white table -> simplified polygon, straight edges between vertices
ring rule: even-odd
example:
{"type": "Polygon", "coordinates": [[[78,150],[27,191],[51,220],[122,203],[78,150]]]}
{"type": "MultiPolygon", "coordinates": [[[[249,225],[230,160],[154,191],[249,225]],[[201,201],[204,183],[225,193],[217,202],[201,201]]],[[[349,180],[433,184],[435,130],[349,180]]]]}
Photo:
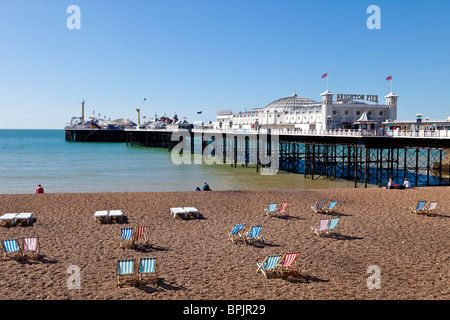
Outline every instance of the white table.
{"type": "Polygon", "coordinates": [[[188,214],[185,209],[180,207],[175,207],[177,208],[171,208],[171,213],[175,219],[178,215],[184,215],[185,218],[187,218],[188,214]]]}

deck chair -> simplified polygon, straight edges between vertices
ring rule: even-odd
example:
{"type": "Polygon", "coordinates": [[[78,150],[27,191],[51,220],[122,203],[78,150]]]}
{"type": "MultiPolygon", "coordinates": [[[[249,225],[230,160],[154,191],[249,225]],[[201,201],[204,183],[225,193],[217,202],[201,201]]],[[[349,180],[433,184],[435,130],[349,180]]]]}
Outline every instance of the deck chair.
{"type": "Polygon", "coordinates": [[[317,213],[322,213],[327,205],[328,203],[328,201],[324,199],[319,199],[314,206],[310,207],[317,213]]]}
{"type": "Polygon", "coordinates": [[[172,214],[174,218],[178,218],[178,217],[182,218],[187,219],[188,215],[188,214],[185,209],[180,207],[175,207],[177,208],[171,208],[171,216],[172,214]]]}
{"type": "Polygon", "coordinates": [[[26,237],[24,238],[23,239],[23,243],[22,247],[23,253],[24,256],[36,259],[39,259],[41,256],[39,252],[39,248],[38,239],[37,237],[26,237]]]}
{"type": "Polygon", "coordinates": [[[327,229],[324,231],[328,234],[335,233],[335,231],[333,230],[337,229],[337,226],[339,221],[339,217],[334,217],[330,219],[327,229]]]}
{"type": "Polygon", "coordinates": [[[126,285],[136,285],[137,283],[137,279],[134,267],[135,261],[134,259],[128,259],[124,260],[118,260],[117,269],[117,287],[122,287],[126,285]]]}
{"type": "Polygon", "coordinates": [[[267,216],[271,216],[275,214],[276,214],[277,207],[277,203],[269,203],[268,208],[264,209],[265,213],[267,216]]]}
{"type": "Polygon", "coordinates": [[[143,239],[146,246],[147,245],[149,244],[149,239],[148,235],[149,227],[147,226],[137,226],[134,230],[134,241],[136,244],[139,240],[143,239]]]}
{"type": "Polygon", "coordinates": [[[34,213],[20,213],[16,215],[15,219],[15,223],[21,223],[22,225],[24,224],[28,226],[32,224],[34,216],[34,213]]]}
{"type": "Polygon", "coordinates": [[[411,212],[414,213],[419,214],[417,213],[422,213],[427,203],[427,201],[417,201],[415,205],[411,208],[411,212]]]}
{"type": "Polygon", "coordinates": [[[244,241],[247,243],[254,243],[259,242],[263,243],[263,240],[260,234],[261,234],[262,225],[258,225],[256,226],[251,226],[251,227],[248,232],[247,231],[244,235],[244,241]]]}
{"type": "Polygon", "coordinates": [[[95,222],[100,221],[102,223],[107,223],[109,220],[109,214],[107,210],[102,210],[104,211],[96,211],[94,214],[94,220],[95,222]]]}
{"type": "Polygon", "coordinates": [[[424,208],[422,212],[423,213],[427,215],[429,214],[433,214],[438,204],[438,201],[429,201],[425,207],[424,208]]]}
{"type": "Polygon", "coordinates": [[[108,213],[108,217],[109,221],[111,221],[115,220],[117,222],[123,222],[123,211],[121,210],[110,210],[108,213]]]}
{"type": "Polygon", "coordinates": [[[233,228],[233,230],[228,233],[229,239],[232,243],[236,244],[237,241],[242,240],[243,240],[243,236],[242,231],[245,226],[245,224],[236,224],[233,228]]]}
{"type": "Polygon", "coordinates": [[[3,260],[5,260],[8,258],[17,258],[17,260],[22,260],[23,256],[22,250],[19,245],[16,239],[11,239],[7,240],[3,240],[2,242],[3,248],[3,260]]]}
{"type": "Polygon", "coordinates": [[[153,285],[157,286],[158,281],[157,272],[157,258],[140,258],[139,264],[138,275],[138,285],[140,286],[144,286],[149,283],[153,284],[153,285]]]}
{"type": "Polygon", "coordinates": [[[135,246],[135,241],[133,237],[133,228],[122,228],[121,231],[119,238],[119,246],[121,249],[130,248],[134,248],[135,246]]]}
{"type": "Polygon", "coordinates": [[[282,255],[270,255],[272,256],[267,256],[263,262],[257,264],[258,270],[257,268],[257,273],[261,271],[266,279],[271,276],[278,276],[277,270],[276,269],[280,260],[281,256],[282,255]]]}
{"type": "Polygon", "coordinates": [[[324,209],[323,212],[328,213],[332,213],[337,204],[337,201],[330,201],[324,209]]]}
{"type": "Polygon", "coordinates": [[[9,226],[7,227],[14,226],[16,222],[16,220],[15,219],[18,214],[14,213],[6,213],[0,217],[0,220],[3,226],[9,226]]]}
{"type": "Polygon", "coordinates": [[[282,202],[281,207],[276,211],[277,215],[281,216],[285,215],[287,204],[288,206],[288,202],[282,202]]]}
{"type": "Polygon", "coordinates": [[[328,227],[330,219],[327,219],[324,218],[320,219],[318,226],[312,226],[311,228],[316,235],[320,236],[327,232],[326,231],[328,227]]]}
{"type": "Polygon", "coordinates": [[[277,271],[281,277],[285,278],[291,275],[297,276],[301,275],[299,273],[297,259],[299,252],[288,252],[283,255],[280,259],[277,269],[277,271]]]}
{"type": "Polygon", "coordinates": [[[200,217],[200,212],[197,208],[193,207],[185,207],[183,208],[186,213],[187,217],[201,218],[200,217]]]}

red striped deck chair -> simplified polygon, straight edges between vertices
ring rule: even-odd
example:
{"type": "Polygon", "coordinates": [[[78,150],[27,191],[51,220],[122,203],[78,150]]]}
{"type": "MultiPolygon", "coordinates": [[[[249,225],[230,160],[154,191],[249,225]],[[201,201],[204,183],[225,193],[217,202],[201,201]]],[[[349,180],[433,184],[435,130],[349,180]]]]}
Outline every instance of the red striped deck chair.
{"type": "Polygon", "coordinates": [[[142,239],[144,240],[145,245],[147,245],[149,244],[148,233],[148,226],[137,226],[134,230],[134,239],[135,243],[142,239]]]}
{"type": "Polygon", "coordinates": [[[38,238],[36,237],[27,237],[23,238],[23,252],[24,256],[25,256],[37,259],[40,257],[39,250],[38,238]]]}
{"type": "Polygon", "coordinates": [[[280,260],[279,264],[278,265],[278,272],[281,277],[285,278],[292,275],[297,276],[301,275],[299,273],[297,259],[298,255],[299,257],[299,252],[288,252],[290,253],[285,253],[280,260]]]}
{"type": "Polygon", "coordinates": [[[288,202],[282,202],[281,206],[278,210],[277,208],[277,215],[281,216],[285,216],[286,214],[286,208],[288,204],[288,202]]]}

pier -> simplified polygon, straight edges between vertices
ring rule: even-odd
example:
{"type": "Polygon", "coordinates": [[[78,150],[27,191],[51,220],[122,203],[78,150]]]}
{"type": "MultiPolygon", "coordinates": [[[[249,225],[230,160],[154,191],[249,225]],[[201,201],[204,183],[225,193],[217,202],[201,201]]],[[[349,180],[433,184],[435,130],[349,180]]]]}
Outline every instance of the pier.
{"type": "Polygon", "coordinates": [[[355,188],[374,186],[384,187],[391,176],[399,184],[406,178],[415,186],[441,186],[450,185],[449,175],[450,169],[450,130],[416,131],[391,131],[385,132],[377,130],[227,130],[204,130],[196,127],[191,130],[161,129],[152,130],[135,128],[125,128],[121,130],[110,130],[66,128],[66,140],[71,141],[100,142],[121,142],[131,146],[136,145],[148,147],[163,148],[171,151],[183,142],[191,153],[206,153],[213,156],[216,162],[236,166],[254,167],[257,172],[276,163],[279,170],[301,174],[307,179],[342,179],[353,181],[355,188]],[[260,161],[263,154],[270,162],[260,161]]]}

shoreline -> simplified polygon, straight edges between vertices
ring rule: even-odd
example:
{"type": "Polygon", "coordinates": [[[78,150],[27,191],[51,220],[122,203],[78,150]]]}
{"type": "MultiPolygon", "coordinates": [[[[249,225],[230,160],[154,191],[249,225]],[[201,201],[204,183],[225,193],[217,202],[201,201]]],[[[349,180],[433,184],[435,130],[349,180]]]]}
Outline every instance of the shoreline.
{"type": "Polygon", "coordinates": [[[421,187],[408,190],[390,190],[382,188],[350,189],[235,190],[204,192],[188,191],[80,193],[0,194],[0,214],[15,212],[34,212],[36,220],[32,226],[0,227],[1,239],[20,239],[26,236],[38,236],[44,258],[40,261],[4,261],[0,270],[0,299],[7,300],[203,300],[406,300],[446,300],[450,299],[448,265],[450,254],[448,232],[450,224],[450,187],[421,187]],[[115,288],[117,259],[157,257],[159,285],[156,289],[115,288]],[[256,273],[256,264],[270,254],[281,254],[290,251],[300,251],[298,261],[302,277],[297,279],[265,279],[261,273],[256,273]],[[311,208],[320,197],[338,201],[335,215],[340,218],[338,234],[328,237],[319,237],[310,230],[321,219],[332,215],[315,213],[311,208]],[[120,250],[117,242],[120,229],[142,224],[149,225],[150,248],[120,250]],[[246,223],[246,229],[252,225],[262,225],[263,245],[231,244],[227,234],[236,223],[246,223]],[[127,220],[123,223],[102,224],[93,222],[94,211],[122,209],[127,220]],[[417,216],[408,210],[418,200],[438,200],[438,216],[417,216]],[[196,206],[203,215],[203,219],[174,219],[170,214],[170,207],[196,206]],[[286,219],[267,217],[263,212],[270,202],[288,202],[286,219]],[[79,266],[81,274],[81,290],[67,289],[67,268],[74,265],[79,266]],[[367,280],[371,274],[367,272],[369,266],[378,266],[381,271],[381,289],[368,289],[367,280]]]}

